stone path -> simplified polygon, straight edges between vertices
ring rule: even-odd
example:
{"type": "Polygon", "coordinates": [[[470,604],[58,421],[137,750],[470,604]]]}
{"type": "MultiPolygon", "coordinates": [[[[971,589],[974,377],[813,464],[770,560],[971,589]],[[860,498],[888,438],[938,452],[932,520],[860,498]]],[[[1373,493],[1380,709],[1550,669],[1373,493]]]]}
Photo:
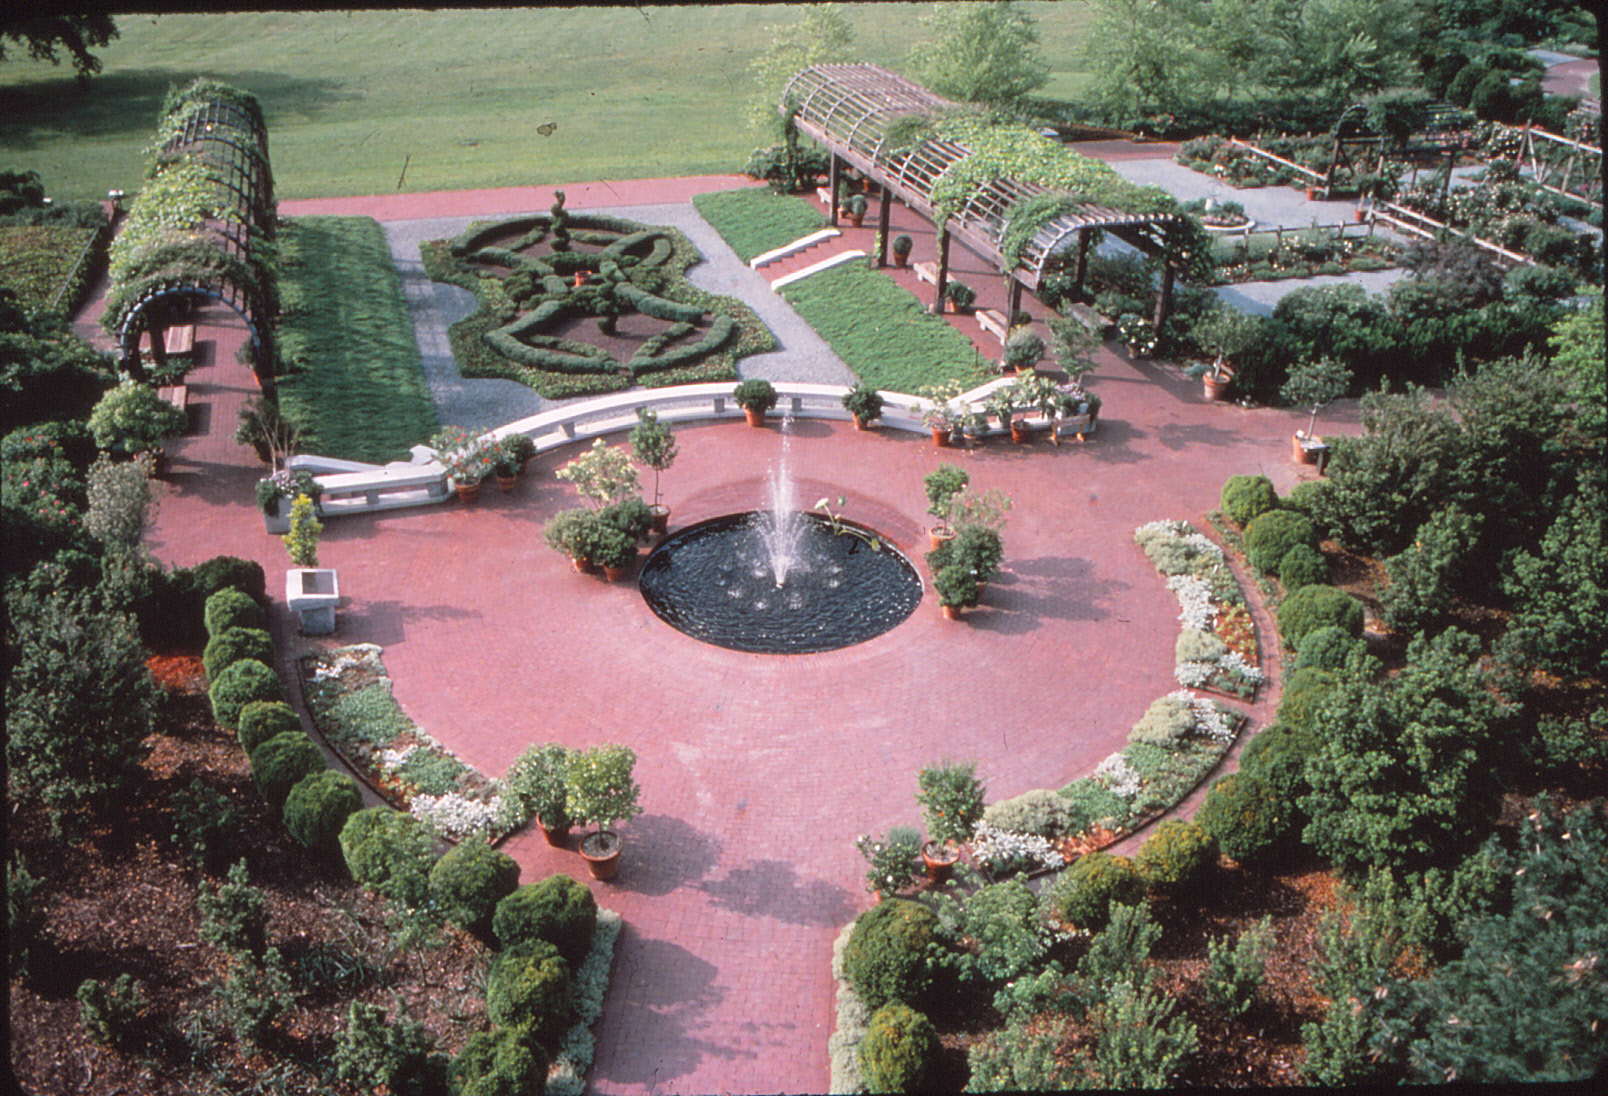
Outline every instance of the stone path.
{"type": "MultiPolygon", "coordinates": [[[[845,494],[844,513],[879,529],[913,557],[924,549],[921,477],[943,460],[962,464],[979,487],[1000,486],[1017,500],[1005,537],[1008,562],[981,607],[960,622],[944,622],[930,597],[899,629],[849,650],[809,656],[756,656],[704,646],[662,625],[629,584],[578,576],[540,541],[541,523],[575,497],[550,475],[573,451],[544,456],[510,495],[484,491],[479,502],[329,521],[320,560],[339,569],[344,598],[335,642],[378,642],[406,713],[480,769],[498,774],[531,742],[624,742],[636,749],[645,814],[625,827],[625,859],[614,883],[590,883],[602,904],[626,916],[589,1083],[596,1093],[824,1092],[833,995],[828,965],[831,940],[869,902],[853,837],[921,819],[913,797],[917,770],[942,758],[976,758],[993,800],[1073,780],[1118,747],[1151,700],[1171,690],[1177,603],[1130,539],[1136,525],[1161,517],[1195,518],[1215,505],[1222,481],[1231,473],[1265,471],[1283,491],[1308,472],[1289,463],[1289,438],[1302,415],[1209,403],[1171,367],[1104,349],[1089,384],[1106,403],[1098,438],[1082,445],[993,443],[976,451],[935,450],[926,439],[806,420],[792,427],[790,451],[803,498],[845,494]]],[[[232,357],[242,333],[223,319],[203,326],[202,366],[190,376],[198,433],[171,446],[172,469],[148,544],[164,562],[187,565],[222,552],[257,559],[276,577],[287,563],[279,540],[265,534],[250,492],[259,467],[228,436],[253,379],[232,357]]],[[[707,423],[678,428],[682,456],[663,482],[674,526],[760,505],[767,468],[782,452],[781,428],[707,423]]],[[[283,203],[282,213],[369,213],[392,224],[510,214],[548,204],[529,190],[283,203]]],[[[558,870],[586,878],[578,855],[523,834],[507,843],[528,882],[558,870]]],[[[608,190],[611,209],[660,204],[683,180],[569,186],[572,209],[608,190]]],[[[282,608],[275,621],[283,665],[320,642],[293,636],[282,608]]],[[[450,294],[409,292],[444,323],[454,307],[450,294]]],[[[1325,431],[1356,429],[1354,405],[1325,412],[1325,431]]]]}

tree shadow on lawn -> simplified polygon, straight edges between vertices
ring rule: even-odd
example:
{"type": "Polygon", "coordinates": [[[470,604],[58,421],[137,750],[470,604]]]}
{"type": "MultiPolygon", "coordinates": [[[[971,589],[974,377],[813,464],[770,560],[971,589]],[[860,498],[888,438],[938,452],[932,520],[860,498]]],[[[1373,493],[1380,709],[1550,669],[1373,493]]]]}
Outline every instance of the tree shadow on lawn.
{"type": "Polygon", "coordinates": [[[1002,635],[1021,635],[1038,629],[1045,620],[1102,622],[1111,616],[1109,604],[1118,592],[1128,589],[1128,583],[1096,578],[1093,562],[1082,558],[1043,557],[1010,561],[1009,568],[990,581],[978,611],[969,611],[963,618],[979,629],[1002,635]]]}
{"type": "Polygon", "coordinates": [[[778,860],[758,860],[729,870],[721,880],[695,883],[695,888],[708,894],[719,907],[744,915],[772,917],[788,923],[825,927],[840,926],[854,914],[854,907],[843,889],[820,880],[800,880],[791,864],[778,860]]]}

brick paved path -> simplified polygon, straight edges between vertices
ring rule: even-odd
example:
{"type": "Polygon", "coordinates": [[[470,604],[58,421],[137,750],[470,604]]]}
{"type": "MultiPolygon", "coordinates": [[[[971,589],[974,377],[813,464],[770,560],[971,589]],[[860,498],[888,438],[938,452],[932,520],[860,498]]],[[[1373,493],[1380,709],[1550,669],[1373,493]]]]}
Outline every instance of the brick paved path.
{"type": "MultiPolygon", "coordinates": [[[[540,541],[543,520],[576,497],[550,473],[574,452],[545,455],[509,496],[488,485],[478,502],[327,522],[320,562],[338,568],[344,597],[336,641],[381,643],[403,709],[477,768],[499,774],[529,742],[626,742],[637,751],[644,815],[623,828],[627,849],[616,881],[592,884],[600,902],[626,917],[590,1080],[593,1091],[612,1093],[825,1091],[833,996],[828,964],[832,937],[868,903],[853,837],[921,819],[913,795],[918,768],[941,758],[976,758],[993,800],[1082,776],[1119,746],[1150,700],[1171,690],[1177,604],[1130,538],[1135,525],[1160,517],[1194,518],[1212,507],[1227,474],[1266,471],[1283,492],[1296,480],[1288,440],[1301,415],[1208,403],[1168,365],[1129,361],[1107,348],[1089,382],[1106,403],[1098,439],[1081,445],[991,443],[978,451],[935,450],[926,439],[806,420],[795,425],[790,449],[803,500],[846,494],[845,514],[876,527],[914,556],[924,549],[921,477],[943,459],[963,464],[979,487],[1001,486],[1017,500],[1005,533],[1007,563],[980,608],[958,623],[943,621],[931,596],[895,631],[846,651],[792,657],[740,654],[702,645],[662,625],[629,584],[580,576],[540,541]]],[[[200,329],[202,364],[190,377],[199,433],[171,445],[172,468],[149,544],[163,561],[184,565],[224,552],[262,561],[275,591],[287,559],[254,510],[251,485],[261,470],[231,439],[235,409],[254,387],[250,372],[232,357],[244,332],[226,316],[200,329]]],[[[766,468],[781,452],[780,428],[727,423],[680,427],[681,458],[663,480],[674,526],[760,505],[766,468]]],[[[285,213],[342,212],[409,218],[507,212],[546,206],[529,191],[285,203],[285,213]]],[[[579,856],[524,834],[507,843],[528,882],[559,870],[586,878],[579,856]]],[[[660,202],[670,183],[610,184],[609,206],[660,202]]],[[[316,641],[293,636],[282,609],[275,623],[285,665],[316,641]]],[[[1355,409],[1330,409],[1325,430],[1355,424],[1355,409]]]]}

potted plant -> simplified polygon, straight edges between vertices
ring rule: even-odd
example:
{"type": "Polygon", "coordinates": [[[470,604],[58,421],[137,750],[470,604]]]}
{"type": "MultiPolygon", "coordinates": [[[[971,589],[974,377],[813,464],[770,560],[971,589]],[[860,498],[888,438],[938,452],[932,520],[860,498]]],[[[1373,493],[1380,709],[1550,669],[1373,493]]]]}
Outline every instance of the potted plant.
{"type": "Polygon", "coordinates": [[[636,471],[624,450],[606,445],[600,437],[583,453],[555,471],[557,478],[572,484],[581,495],[599,510],[629,497],[641,495],[636,471]]]}
{"type": "Polygon", "coordinates": [[[1203,390],[1207,399],[1216,400],[1225,398],[1234,375],[1226,366],[1226,360],[1248,350],[1261,336],[1263,322],[1260,318],[1224,305],[1214,311],[1212,315],[1196,327],[1195,338],[1201,345],[1215,352],[1214,362],[1203,376],[1203,390]]]}
{"type": "Polygon", "coordinates": [[[616,873],[623,841],[612,827],[642,813],[638,801],[640,790],[632,775],[636,758],[631,748],[617,744],[606,744],[576,752],[569,758],[566,783],[567,811],[576,822],[597,827],[581,841],[580,851],[595,879],[608,880],[616,873]]]}
{"type": "Polygon", "coordinates": [[[323,527],[314,514],[314,506],[310,497],[304,495],[296,497],[291,507],[290,529],[282,538],[294,568],[318,568],[318,541],[323,527]]]}
{"type": "Polygon", "coordinates": [[[534,443],[527,435],[515,433],[496,442],[490,453],[493,463],[493,471],[503,492],[512,492],[517,477],[523,470],[525,462],[535,453],[534,443]]]}
{"type": "Polygon", "coordinates": [[[462,427],[448,426],[438,431],[428,442],[437,462],[445,468],[452,481],[462,502],[473,502],[478,495],[479,485],[495,464],[495,445],[484,435],[472,435],[462,427]]]}
{"type": "Polygon", "coordinates": [[[945,294],[952,312],[956,314],[968,315],[973,312],[977,296],[975,290],[964,283],[957,281],[950,281],[946,287],[945,294]]]}
{"type": "Polygon", "coordinates": [[[841,402],[843,407],[852,414],[857,430],[866,430],[871,421],[881,416],[885,403],[883,396],[874,388],[860,382],[843,395],[841,402]]]}
{"type": "Polygon", "coordinates": [[[660,475],[672,466],[679,453],[671,428],[658,420],[656,412],[647,408],[638,408],[638,423],[629,435],[633,458],[655,471],[654,500],[650,507],[652,532],[662,535],[667,532],[670,509],[661,503],[660,475]]]}
{"type": "Polygon", "coordinates": [[[162,461],[162,442],[165,437],[182,434],[188,422],[186,413],[160,397],[154,389],[126,378],[120,385],[107,391],[96,404],[89,417],[88,426],[99,449],[131,457],[141,453],[152,453],[160,470],[162,461]]]}
{"type": "Polygon", "coordinates": [[[739,382],[733,392],[733,400],[746,414],[749,425],[758,427],[764,425],[766,413],[777,405],[779,395],[771,382],[763,378],[752,378],[739,382]]]}
{"type": "Polygon", "coordinates": [[[984,412],[996,418],[1000,426],[1008,429],[1011,428],[1018,408],[1014,386],[1004,385],[994,390],[984,403],[984,412]]]}
{"type": "Polygon", "coordinates": [[[1011,333],[1004,344],[1002,362],[1002,366],[1020,374],[1033,372],[1044,355],[1046,347],[1043,338],[1025,327],[1011,333]]]}
{"type": "Polygon", "coordinates": [[[940,882],[947,877],[959,855],[958,846],[969,838],[983,814],[986,788],[976,779],[976,762],[962,764],[948,762],[923,768],[918,776],[918,789],[915,798],[922,807],[929,840],[920,851],[931,881],[940,882]]]}
{"type": "Polygon", "coordinates": [[[999,533],[1008,520],[1006,516],[1012,505],[1012,498],[1000,488],[995,487],[979,492],[968,485],[964,485],[949,498],[946,516],[947,527],[957,533],[962,533],[969,528],[984,528],[999,533]]]}
{"type": "Polygon", "coordinates": [[[886,838],[880,842],[867,835],[861,835],[856,840],[856,847],[869,864],[866,876],[867,891],[877,895],[879,900],[885,896],[891,896],[911,885],[918,877],[917,859],[921,845],[919,832],[911,827],[897,826],[890,829],[886,838]]]}
{"type": "Polygon", "coordinates": [[[988,583],[997,573],[1003,558],[1003,542],[998,530],[984,526],[969,526],[956,530],[955,536],[927,553],[927,562],[935,578],[950,570],[962,572],[969,576],[976,589],[976,598],[965,604],[973,604],[980,599],[988,583]]]}
{"type": "Polygon", "coordinates": [[[861,227],[868,205],[866,197],[862,194],[857,193],[850,196],[847,205],[847,210],[851,223],[855,227],[861,227]]]}
{"type": "Polygon", "coordinates": [[[312,499],[314,512],[319,512],[322,487],[309,471],[281,469],[260,480],[256,486],[256,502],[263,514],[268,532],[282,534],[290,530],[290,512],[286,501],[305,496],[312,499]]]}
{"type": "Polygon", "coordinates": [[[1117,324],[1119,339],[1128,346],[1131,356],[1135,358],[1145,358],[1154,352],[1158,342],[1155,326],[1136,313],[1125,313],[1119,317],[1117,324]]]}
{"type": "Polygon", "coordinates": [[[901,233],[891,241],[891,250],[897,266],[902,268],[906,266],[913,249],[913,242],[910,236],[901,233]]]}
{"type": "Polygon", "coordinates": [[[597,528],[603,522],[597,511],[586,508],[573,508],[556,513],[547,523],[544,530],[544,539],[549,546],[568,556],[577,572],[592,573],[596,567],[592,556],[597,543],[597,528]]]}
{"type": "Polygon", "coordinates": [[[933,586],[939,598],[939,603],[945,617],[951,620],[959,619],[963,608],[975,606],[980,598],[981,591],[972,572],[968,568],[953,563],[939,571],[934,577],[933,586]]]}
{"type": "Polygon", "coordinates": [[[608,519],[608,511],[598,513],[599,520],[594,537],[589,546],[589,556],[592,561],[603,568],[607,581],[616,582],[623,578],[631,563],[637,557],[637,540],[628,532],[608,519]]]}
{"type": "Polygon", "coordinates": [[[1293,455],[1298,463],[1318,463],[1328,447],[1313,436],[1312,432],[1319,409],[1348,392],[1352,378],[1351,370],[1347,366],[1325,357],[1312,362],[1303,362],[1291,367],[1288,378],[1280,390],[1280,395],[1291,403],[1313,405],[1307,431],[1296,430],[1293,440],[1293,455]]]}
{"type": "Polygon", "coordinates": [[[535,821],[549,844],[560,845],[564,843],[572,824],[567,808],[567,779],[571,750],[557,743],[528,747],[511,766],[506,782],[528,813],[535,821]]]}
{"type": "Polygon", "coordinates": [[[911,414],[919,416],[924,425],[931,430],[934,444],[939,447],[948,447],[955,433],[960,429],[967,409],[959,400],[962,390],[959,381],[952,380],[938,385],[928,385],[918,388],[917,395],[926,399],[926,404],[913,404],[910,409],[911,414]]]}
{"type": "Polygon", "coordinates": [[[923,478],[924,491],[929,502],[928,513],[937,519],[937,523],[930,532],[933,546],[937,547],[942,540],[953,536],[953,530],[948,523],[951,501],[956,494],[969,483],[969,474],[963,469],[951,464],[942,464],[923,478]]]}

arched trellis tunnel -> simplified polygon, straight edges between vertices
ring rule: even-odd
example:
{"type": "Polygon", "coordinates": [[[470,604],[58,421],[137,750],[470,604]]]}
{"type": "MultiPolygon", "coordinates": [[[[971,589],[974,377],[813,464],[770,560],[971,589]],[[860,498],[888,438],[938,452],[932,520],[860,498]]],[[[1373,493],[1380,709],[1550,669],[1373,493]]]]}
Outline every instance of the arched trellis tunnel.
{"type": "Polygon", "coordinates": [[[252,358],[260,382],[266,387],[269,383],[259,366],[272,358],[266,352],[271,332],[255,318],[243,292],[231,282],[219,279],[210,282],[173,284],[144,293],[127,309],[116,333],[121,368],[135,378],[142,378],[144,373],[140,349],[141,337],[149,330],[153,363],[158,370],[164,369],[167,361],[165,330],[187,311],[198,305],[215,301],[228,307],[244,322],[249,333],[252,358]]]}

